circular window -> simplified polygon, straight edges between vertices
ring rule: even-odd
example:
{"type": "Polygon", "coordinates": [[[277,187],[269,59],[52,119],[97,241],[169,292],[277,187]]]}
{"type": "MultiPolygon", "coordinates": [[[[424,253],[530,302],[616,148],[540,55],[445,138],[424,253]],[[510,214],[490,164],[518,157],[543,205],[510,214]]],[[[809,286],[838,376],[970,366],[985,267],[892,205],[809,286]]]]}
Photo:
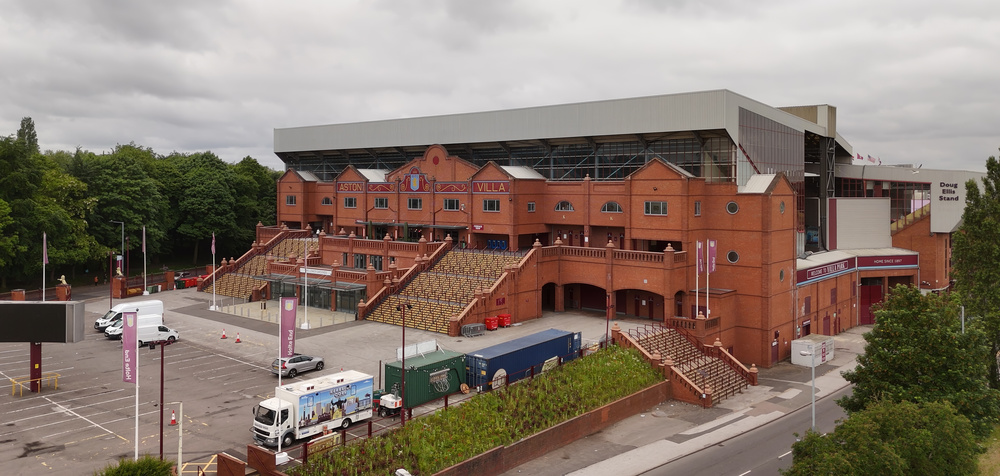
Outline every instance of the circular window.
{"type": "Polygon", "coordinates": [[[783,201],[781,201],[779,205],[779,211],[782,215],[785,211],[785,202],[783,201]]]}
{"type": "Polygon", "coordinates": [[[783,282],[785,275],[784,269],[781,269],[779,272],[779,281],[782,282],[783,282]]]}
{"type": "Polygon", "coordinates": [[[736,214],[739,210],[739,206],[736,202],[732,201],[731,201],[727,203],[726,208],[729,214],[736,214]]]}
{"type": "Polygon", "coordinates": [[[727,260],[731,263],[735,263],[739,261],[739,255],[736,251],[732,250],[727,253],[727,260]]]}

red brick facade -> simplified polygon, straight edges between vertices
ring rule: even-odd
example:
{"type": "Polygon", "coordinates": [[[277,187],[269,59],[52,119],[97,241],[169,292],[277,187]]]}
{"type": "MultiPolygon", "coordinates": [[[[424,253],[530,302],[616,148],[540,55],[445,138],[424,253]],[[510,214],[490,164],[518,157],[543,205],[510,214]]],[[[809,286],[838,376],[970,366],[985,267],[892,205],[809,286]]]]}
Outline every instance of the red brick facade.
{"type": "MultiPolygon", "coordinates": [[[[708,319],[706,338],[720,338],[742,362],[767,367],[789,356],[791,340],[808,332],[832,334],[859,324],[859,278],[883,277],[882,294],[894,281],[914,282],[916,269],[865,269],[854,264],[857,269],[804,283],[798,275],[796,249],[796,198],[792,187],[782,174],[775,175],[764,191],[740,192],[736,184],[700,179],[656,158],[621,181],[548,181],[527,169],[504,167],[491,163],[479,168],[433,145],[424,155],[390,172],[368,171],[348,167],[333,182],[322,182],[290,169],[278,182],[279,222],[292,228],[314,227],[331,234],[343,231],[361,238],[407,240],[422,236],[432,243],[452,237],[455,247],[529,249],[538,240],[529,265],[509,272],[516,276],[488,293],[478,311],[455,326],[495,313],[512,313],[515,321],[540,317],[544,309],[560,311],[570,308],[604,310],[609,302],[616,314],[660,321],[696,318],[695,304],[708,319]],[[717,240],[717,269],[709,278],[696,272],[695,243],[717,240]],[[706,309],[706,288],[711,309],[706,309]]],[[[346,250],[333,250],[341,240],[322,244],[324,264],[333,265],[346,250]]],[[[400,270],[413,264],[409,259],[396,263],[400,270]]]]}

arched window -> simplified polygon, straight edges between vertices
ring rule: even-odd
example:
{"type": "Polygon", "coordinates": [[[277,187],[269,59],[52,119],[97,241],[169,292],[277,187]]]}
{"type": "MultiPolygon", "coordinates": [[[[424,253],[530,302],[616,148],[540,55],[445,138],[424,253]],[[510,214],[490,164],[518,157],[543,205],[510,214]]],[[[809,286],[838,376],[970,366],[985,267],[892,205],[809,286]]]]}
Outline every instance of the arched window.
{"type": "Polygon", "coordinates": [[[329,198],[331,197],[323,197],[322,201],[322,205],[332,205],[332,200],[329,198]]]}
{"type": "Polygon", "coordinates": [[[574,211],[574,209],[571,203],[567,201],[562,201],[558,202],[555,208],[556,211],[574,211]]]}
{"type": "Polygon", "coordinates": [[[610,201],[605,203],[602,207],[601,212],[606,213],[621,213],[623,212],[622,208],[620,204],[614,201],[610,201]]]}

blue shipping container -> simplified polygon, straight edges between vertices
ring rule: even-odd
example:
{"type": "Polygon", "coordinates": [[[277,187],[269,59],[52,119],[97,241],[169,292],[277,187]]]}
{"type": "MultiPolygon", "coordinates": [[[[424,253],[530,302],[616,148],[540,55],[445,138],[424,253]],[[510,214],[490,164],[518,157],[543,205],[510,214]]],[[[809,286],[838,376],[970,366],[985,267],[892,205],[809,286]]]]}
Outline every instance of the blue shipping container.
{"type": "Polygon", "coordinates": [[[467,381],[470,386],[488,389],[493,388],[493,382],[497,381],[497,386],[502,386],[506,375],[506,382],[512,383],[520,379],[541,373],[542,367],[545,361],[554,357],[559,357],[566,361],[577,357],[581,346],[581,334],[555,329],[550,329],[466,354],[467,381]]]}

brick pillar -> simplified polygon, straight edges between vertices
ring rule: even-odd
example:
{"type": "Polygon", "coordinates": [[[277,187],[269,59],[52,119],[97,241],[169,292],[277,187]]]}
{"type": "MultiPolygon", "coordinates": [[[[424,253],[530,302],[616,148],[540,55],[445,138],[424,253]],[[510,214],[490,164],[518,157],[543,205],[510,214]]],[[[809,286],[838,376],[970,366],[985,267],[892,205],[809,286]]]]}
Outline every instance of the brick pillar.
{"type": "Polygon", "coordinates": [[[426,256],[428,248],[427,241],[426,237],[422,235],[418,242],[418,254],[421,256],[426,256]]]}
{"type": "Polygon", "coordinates": [[[565,312],[565,301],[564,288],[562,284],[555,284],[554,310],[557,312],[565,312]]]}
{"type": "Polygon", "coordinates": [[[14,301],[25,301],[25,290],[23,289],[13,289],[12,292],[11,300],[14,301]]]}
{"type": "Polygon", "coordinates": [[[176,280],[176,272],[172,270],[168,270],[165,274],[166,286],[165,290],[174,290],[176,285],[175,278],[176,280]]]}
{"type": "Polygon", "coordinates": [[[58,301],[67,301],[71,300],[71,295],[72,289],[71,285],[65,284],[58,284],[56,287],[56,296],[58,301]]]}
{"type": "Polygon", "coordinates": [[[33,342],[29,344],[30,346],[30,366],[29,375],[31,379],[30,386],[30,391],[36,393],[40,391],[40,379],[42,376],[42,369],[41,365],[42,359],[42,344],[39,342],[33,342]]]}

